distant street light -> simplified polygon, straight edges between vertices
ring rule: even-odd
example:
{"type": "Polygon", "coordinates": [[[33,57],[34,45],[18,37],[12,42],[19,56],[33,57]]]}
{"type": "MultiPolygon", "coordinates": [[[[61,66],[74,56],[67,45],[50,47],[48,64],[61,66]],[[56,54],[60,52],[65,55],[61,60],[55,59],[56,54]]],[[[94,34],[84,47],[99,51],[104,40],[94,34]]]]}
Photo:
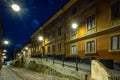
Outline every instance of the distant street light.
{"type": "Polygon", "coordinates": [[[25,47],[25,50],[28,50],[28,47],[25,47]]]}
{"type": "Polygon", "coordinates": [[[8,50],[3,50],[4,53],[8,52],[6,51],[8,50]]]}
{"type": "Polygon", "coordinates": [[[10,44],[9,43],[9,41],[5,40],[4,43],[6,45],[10,44]]]}
{"type": "Polygon", "coordinates": [[[43,40],[43,37],[41,36],[37,38],[41,41],[43,40]]]}
{"type": "Polygon", "coordinates": [[[6,59],[6,56],[3,56],[4,59],[6,59]]]}
{"type": "Polygon", "coordinates": [[[4,56],[5,56],[5,53],[1,54],[4,56]]]}
{"type": "Polygon", "coordinates": [[[75,29],[79,26],[75,23],[73,23],[72,26],[73,29],[75,29]]]}
{"type": "Polygon", "coordinates": [[[19,12],[20,10],[20,6],[16,4],[12,4],[11,7],[14,11],[19,12]]]}

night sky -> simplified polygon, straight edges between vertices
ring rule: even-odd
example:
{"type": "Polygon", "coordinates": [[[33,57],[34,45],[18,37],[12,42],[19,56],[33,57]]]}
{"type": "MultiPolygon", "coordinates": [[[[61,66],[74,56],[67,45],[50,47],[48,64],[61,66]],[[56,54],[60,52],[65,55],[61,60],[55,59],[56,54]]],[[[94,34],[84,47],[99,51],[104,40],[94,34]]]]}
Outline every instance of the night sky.
{"type": "Polygon", "coordinates": [[[8,49],[7,56],[8,54],[8,58],[11,54],[12,56],[13,51],[13,47],[14,45],[16,49],[20,48],[23,44],[27,42],[32,34],[41,26],[52,16],[53,16],[55,12],[59,10],[68,0],[0,0],[2,4],[0,9],[2,9],[2,38],[5,39],[9,40],[10,42],[9,46],[4,47],[8,49]],[[20,5],[21,9],[22,10],[18,13],[12,10],[11,5],[12,4],[15,3],[19,5],[20,5]]]}

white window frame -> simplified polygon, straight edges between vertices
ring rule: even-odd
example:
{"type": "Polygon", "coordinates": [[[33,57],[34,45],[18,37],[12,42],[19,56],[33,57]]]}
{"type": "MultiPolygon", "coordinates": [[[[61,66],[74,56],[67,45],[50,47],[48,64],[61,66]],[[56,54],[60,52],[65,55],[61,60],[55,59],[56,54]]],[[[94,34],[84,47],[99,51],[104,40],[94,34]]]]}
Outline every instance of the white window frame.
{"type": "Polygon", "coordinates": [[[71,45],[70,47],[70,51],[71,55],[77,55],[78,51],[77,49],[77,45],[71,45]],[[76,49],[75,54],[72,50],[74,49],[71,48],[76,47],[76,49]]]}
{"type": "Polygon", "coordinates": [[[96,39],[89,39],[91,40],[87,40],[85,44],[85,53],[88,54],[96,53],[96,39]],[[94,51],[87,52],[89,51],[87,51],[88,49],[87,50],[87,46],[88,48],[87,43],[92,42],[94,41],[94,51]]]}

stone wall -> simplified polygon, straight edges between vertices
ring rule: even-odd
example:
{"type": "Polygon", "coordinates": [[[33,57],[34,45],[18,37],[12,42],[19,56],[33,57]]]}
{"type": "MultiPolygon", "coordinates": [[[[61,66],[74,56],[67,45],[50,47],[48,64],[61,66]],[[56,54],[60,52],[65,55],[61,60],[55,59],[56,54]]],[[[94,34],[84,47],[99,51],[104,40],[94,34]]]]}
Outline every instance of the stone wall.
{"type": "Polygon", "coordinates": [[[80,71],[74,71],[76,70],[68,67],[63,67],[62,65],[58,64],[54,64],[50,62],[42,61],[40,59],[38,60],[30,58],[27,58],[26,61],[25,68],[31,70],[42,73],[51,75],[58,76],[64,78],[68,78],[70,80],[90,80],[86,78],[89,78],[86,76],[90,74],[80,71]]]}
{"type": "Polygon", "coordinates": [[[120,71],[117,71],[106,68],[104,65],[97,60],[93,60],[91,66],[91,80],[120,80],[120,71]]]}

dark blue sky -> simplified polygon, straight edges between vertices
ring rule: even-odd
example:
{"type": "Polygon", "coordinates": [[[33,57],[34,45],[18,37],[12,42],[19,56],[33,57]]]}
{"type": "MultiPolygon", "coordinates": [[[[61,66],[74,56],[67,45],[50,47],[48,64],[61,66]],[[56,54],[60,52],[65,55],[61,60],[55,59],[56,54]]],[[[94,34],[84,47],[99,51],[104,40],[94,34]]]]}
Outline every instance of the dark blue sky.
{"type": "Polygon", "coordinates": [[[3,39],[7,39],[12,43],[7,47],[10,52],[8,52],[10,56],[11,49],[10,51],[11,48],[12,50],[11,46],[16,45],[19,47],[21,45],[28,41],[30,37],[43,23],[47,20],[59,9],[69,0],[0,0],[2,4],[2,23],[3,39]],[[14,4],[12,3],[16,3],[20,5],[21,7],[21,11],[19,13],[15,12],[11,9],[11,4],[14,4]]]}

